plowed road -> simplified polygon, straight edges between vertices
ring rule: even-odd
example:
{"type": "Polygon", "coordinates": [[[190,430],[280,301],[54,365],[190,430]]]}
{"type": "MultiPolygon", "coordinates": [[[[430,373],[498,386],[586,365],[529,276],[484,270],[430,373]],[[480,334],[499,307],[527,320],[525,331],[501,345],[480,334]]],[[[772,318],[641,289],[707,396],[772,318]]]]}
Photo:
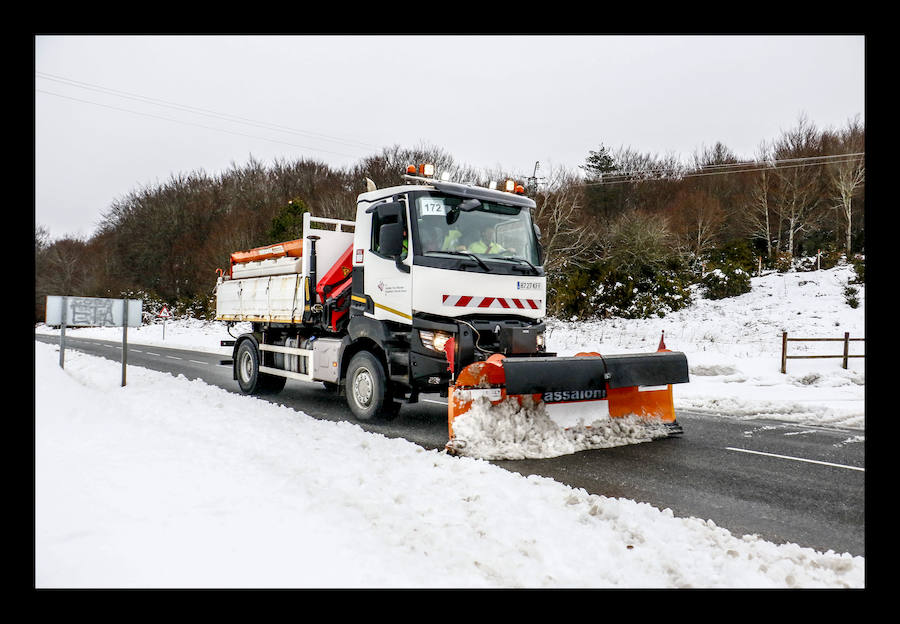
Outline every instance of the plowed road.
{"type": "MultiPolygon", "coordinates": [[[[598,495],[626,498],[672,510],[676,516],[708,519],[737,535],[754,534],[776,543],[790,542],[820,550],[864,556],[865,519],[864,512],[865,459],[863,443],[848,441],[861,432],[801,426],[765,420],[742,421],[734,418],[679,412],[678,418],[686,433],[681,437],[642,444],[591,451],[552,459],[493,462],[499,466],[526,475],[539,474],[598,495]]],[[[229,367],[219,365],[221,356],[195,351],[129,344],[127,364],[180,375],[238,392],[229,367]]],[[[364,429],[393,437],[401,437],[429,449],[442,449],[447,440],[446,401],[434,394],[429,400],[403,407],[397,419],[387,424],[363,424],[364,429]]],[[[332,421],[353,420],[343,397],[327,392],[321,384],[289,380],[283,392],[268,399],[318,418],[332,421]]],[[[66,347],[121,361],[121,343],[68,337],[66,347]]],[[[36,336],[36,340],[58,344],[58,337],[36,336]]]]}

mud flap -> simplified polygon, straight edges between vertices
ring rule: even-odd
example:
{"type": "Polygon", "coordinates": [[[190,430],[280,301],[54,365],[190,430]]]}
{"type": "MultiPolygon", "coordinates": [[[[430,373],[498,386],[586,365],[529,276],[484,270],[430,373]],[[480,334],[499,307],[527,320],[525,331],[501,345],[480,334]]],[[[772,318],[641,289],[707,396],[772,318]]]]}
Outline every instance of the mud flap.
{"type": "Polygon", "coordinates": [[[559,427],[565,430],[589,427],[596,423],[616,419],[636,418],[659,424],[669,436],[681,434],[682,430],[676,420],[672,395],[672,384],[689,382],[687,362],[684,353],[667,351],[651,353],[602,356],[596,353],[583,353],[572,357],[516,358],[496,355],[483,362],[477,362],[463,369],[450,389],[448,405],[449,452],[459,451],[464,441],[457,440],[454,431],[454,420],[479,405],[482,410],[487,402],[497,408],[511,400],[531,409],[536,407],[559,427]]]}

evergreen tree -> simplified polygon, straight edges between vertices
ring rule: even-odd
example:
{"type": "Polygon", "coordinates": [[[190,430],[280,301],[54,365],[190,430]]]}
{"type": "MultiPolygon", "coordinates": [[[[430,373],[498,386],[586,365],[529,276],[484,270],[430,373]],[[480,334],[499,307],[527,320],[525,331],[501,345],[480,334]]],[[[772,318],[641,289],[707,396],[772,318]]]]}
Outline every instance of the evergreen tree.
{"type": "Polygon", "coordinates": [[[585,199],[585,206],[589,216],[609,222],[624,210],[623,184],[603,184],[604,175],[616,172],[619,168],[614,158],[607,147],[601,143],[598,150],[590,150],[585,164],[580,167],[586,172],[585,199]]]}
{"type": "Polygon", "coordinates": [[[309,211],[305,203],[302,199],[297,198],[288,201],[287,205],[281,208],[272,220],[268,233],[269,243],[275,243],[298,239],[302,237],[303,233],[303,214],[309,211]]]}

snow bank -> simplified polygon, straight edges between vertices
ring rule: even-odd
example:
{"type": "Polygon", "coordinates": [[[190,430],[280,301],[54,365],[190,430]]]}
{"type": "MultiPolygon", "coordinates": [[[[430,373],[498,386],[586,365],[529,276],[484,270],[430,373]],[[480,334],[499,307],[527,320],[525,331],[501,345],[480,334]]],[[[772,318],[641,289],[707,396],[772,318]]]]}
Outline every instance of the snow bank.
{"type": "Polygon", "coordinates": [[[486,397],[477,397],[468,411],[453,420],[454,439],[451,444],[455,452],[462,455],[490,460],[500,460],[550,458],[590,449],[607,448],[650,441],[668,436],[666,426],[658,422],[649,422],[636,417],[596,420],[591,423],[562,428],[551,419],[543,403],[534,403],[530,396],[524,396],[521,402],[510,398],[493,406],[486,397]]]}
{"type": "Polygon", "coordinates": [[[37,587],[630,587],[776,587],[864,587],[864,558],[735,536],[707,520],[675,518],[670,510],[589,494],[542,477],[521,477],[485,462],[426,450],[412,443],[365,432],[354,424],[320,421],[285,407],[228,392],[203,383],[135,367],[129,368],[128,385],[122,389],[119,363],[69,350],[62,371],[55,346],[35,343],[35,367],[35,566],[37,587]]]}

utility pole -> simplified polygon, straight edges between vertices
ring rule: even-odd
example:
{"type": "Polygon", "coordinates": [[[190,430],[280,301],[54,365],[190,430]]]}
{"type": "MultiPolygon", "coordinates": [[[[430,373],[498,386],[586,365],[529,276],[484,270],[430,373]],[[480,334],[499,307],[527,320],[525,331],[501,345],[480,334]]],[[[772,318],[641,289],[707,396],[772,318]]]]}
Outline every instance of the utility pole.
{"type": "Polygon", "coordinates": [[[535,191],[538,185],[544,183],[544,178],[537,178],[537,172],[540,165],[539,161],[536,161],[533,174],[531,177],[526,178],[530,187],[535,187],[535,191]]]}

